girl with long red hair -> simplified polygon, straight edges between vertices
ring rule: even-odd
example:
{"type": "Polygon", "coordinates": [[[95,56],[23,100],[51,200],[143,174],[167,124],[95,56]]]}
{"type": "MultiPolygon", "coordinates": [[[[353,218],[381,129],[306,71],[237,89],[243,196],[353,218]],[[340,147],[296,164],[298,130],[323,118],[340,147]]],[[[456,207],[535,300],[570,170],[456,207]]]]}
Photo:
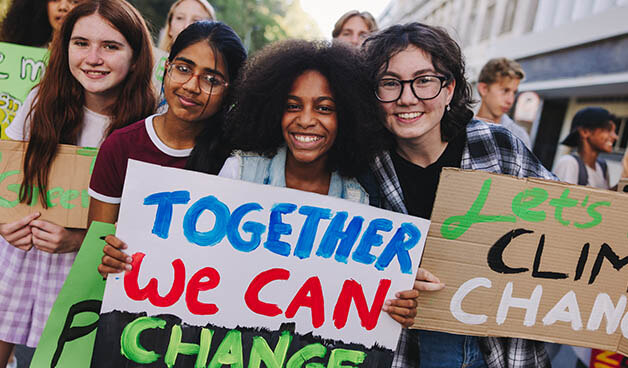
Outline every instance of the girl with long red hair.
{"type": "MultiPolygon", "coordinates": [[[[151,83],[151,74],[153,62],[150,36],[143,18],[135,8],[124,0],[85,0],[68,13],[58,34],[54,37],[47,69],[42,81],[30,94],[6,132],[11,139],[29,141],[23,165],[24,178],[19,195],[20,202],[31,203],[33,191],[27,188],[40,187],[39,193],[46,193],[50,168],[59,144],[98,147],[104,138],[115,130],[152,113],[156,104],[151,83]]],[[[51,222],[39,220],[40,213],[34,213],[18,221],[0,225],[0,332],[0,366],[5,366],[12,344],[24,344],[31,347],[36,346],[51,308],[72,264],[84,236],[84,230],[65,228],[51,222]]],[[[45,195],[40,197],[43,206],[47,207],[45,195]]]]}

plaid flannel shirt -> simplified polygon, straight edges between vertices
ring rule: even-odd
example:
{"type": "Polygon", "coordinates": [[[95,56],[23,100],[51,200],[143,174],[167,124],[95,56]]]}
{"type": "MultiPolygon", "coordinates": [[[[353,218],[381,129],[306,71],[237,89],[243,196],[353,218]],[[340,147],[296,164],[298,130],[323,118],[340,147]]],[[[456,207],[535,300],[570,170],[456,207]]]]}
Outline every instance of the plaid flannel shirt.
{"type": "MultiPolygon", "coordinates": [[[[467,138],[461,161],[461,168],[505,174],[521,177],[533,177],[558,180],[556,176],[546,169],[536,157],[525,147],[524,143],[514,136],[507,129],[495,124],[489,124],[473,119],[466,127],[467,138]]],[[[522,368],[551,367],[543,342],[516,338],[482,337],[478,339],[488,368],[522,368]]],[[[403,195],[390,155],[386,152],[375,159],[371,166],[380,189],[382,207],[396,212],[407,213],[403,200],[403,195]]],[[[419,338],[416,330],[403,329],[392,365],[392,368],[419,367],[419,338]]]]}

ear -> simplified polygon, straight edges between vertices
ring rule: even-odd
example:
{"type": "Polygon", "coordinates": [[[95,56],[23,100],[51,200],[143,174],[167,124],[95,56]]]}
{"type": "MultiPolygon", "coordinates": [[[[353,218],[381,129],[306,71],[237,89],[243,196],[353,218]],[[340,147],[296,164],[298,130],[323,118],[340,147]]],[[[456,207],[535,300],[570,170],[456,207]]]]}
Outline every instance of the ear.
{"type": "Polygon", "coordinates": [[[578,127],[578,131],[581,139],[583,139],[587,138],[592,134],[592,130],[580,127],[579,129],[578,127]]]}
{"type": "Polygon", "coordinates": [[[447,104],[449,104],[453,98],[454,93],[456,84],[456,80],[454,79],[452,79],[450,83],[445,87],[446,90],[448,95],[447,98],[447,104]]]}
{"type": "Polygon", "coordinates": [[[477,85],[477,89],[481,97],[484,98],[484,97],[488,92],[489,87],[487,83],[481,82],[480,81],[477,85]]]}

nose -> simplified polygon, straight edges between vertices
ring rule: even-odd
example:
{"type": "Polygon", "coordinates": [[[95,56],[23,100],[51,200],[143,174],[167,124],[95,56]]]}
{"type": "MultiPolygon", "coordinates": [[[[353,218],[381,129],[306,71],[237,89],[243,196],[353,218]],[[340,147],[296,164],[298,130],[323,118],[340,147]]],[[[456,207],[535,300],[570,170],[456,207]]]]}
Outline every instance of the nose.
{"type": "Polygon", "coordinates": [[[199,80],[199,75],[195,74],[190,77],[190,79],[181,86],[185,89],[185,90],[196,94],[200,94],[201,92],[199,80]]]}
{"type": "Polygon", "coordinates": [[[357,47],[358,46],[360,46],[360,36],[358,34],[354,34],[351,39],[351,44],[357,47]]]}
{"type": "Polygon", "coordinates": [[[614,131],[616,130],[611,130],[611,138],[614,143],[618,138],[618,136],[616,132],[614,131]]]}
{"type": "Polygon", "coordinates": [[[70,8],[70,0],[62,0],[59,4],[58,11],[61,12],[65,12],[65,13],[69,12],[70,8]]]}
{"type": "Polygon", "coordinates": [[[412,91],[411,86],[412,85],[404,83],[403,85],[402,83],[402,92],[400,97],[397,101],[397,104],[400,105],[405,106],[417,104],[419,100],[416,97],[412,91]]]}
{"type": "Polygon", "coordinates": [[[314,126],[316,123],[316,119],[311,108],[307,107],[305,107],[302,111],[300,115],[298,117],[296,121],[297,125],[302,128],[308,128],[314,126]]]}
{"type": "Polygon", "coordinates": [[[99,65],[103,63],[102,57],[101,57],[100,53],[100,49],[98,46],[94,45],[90,46],[85,61],[88,65],[99,65]]]}

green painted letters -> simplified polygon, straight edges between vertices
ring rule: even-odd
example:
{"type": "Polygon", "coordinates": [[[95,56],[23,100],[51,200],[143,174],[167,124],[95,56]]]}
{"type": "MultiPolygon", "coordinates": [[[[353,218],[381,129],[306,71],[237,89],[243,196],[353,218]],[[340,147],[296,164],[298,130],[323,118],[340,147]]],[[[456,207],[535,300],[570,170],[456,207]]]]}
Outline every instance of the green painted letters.
{"type": "Polygon", "coordinates": [[[164,329],[166,325],[166,321],[158,318],[148,317],[141,317],[126,325],[121,335],[121,354],[131,361],[142,364],[149,364],[155,362],[161,356],[153,351],[146,351],[141,345],[139,339],[140,335],[144,330],[156,328],[164,329]]]}

